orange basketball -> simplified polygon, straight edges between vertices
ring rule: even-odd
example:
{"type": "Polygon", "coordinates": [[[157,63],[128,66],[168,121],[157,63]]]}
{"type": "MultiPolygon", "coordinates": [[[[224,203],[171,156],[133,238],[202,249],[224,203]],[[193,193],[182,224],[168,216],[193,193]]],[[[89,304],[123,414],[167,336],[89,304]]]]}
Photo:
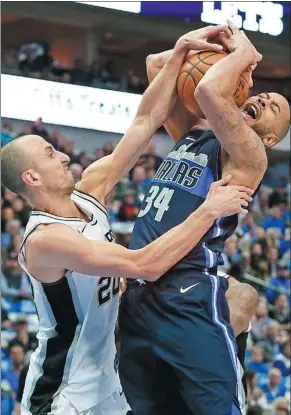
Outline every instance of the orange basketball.
{"type": "MultiPolygon", "coordinates": [[[[224,58],[228,54],[224,52],[202,51],[188,58],[183,65],[177,80],[177,88],[179,96],[185,107],[191,112],[196,114],[197,116],[204,117],[202,112],[199,107],[199,106],[194,97],[194,91],[200,81],[209,68],[217,62],[224,58]]],[[[235,103],[239,108],[245,102],[248,96],[249,86],[245,78],[241,75],[238,82],[234,97],[235,103]]]]}

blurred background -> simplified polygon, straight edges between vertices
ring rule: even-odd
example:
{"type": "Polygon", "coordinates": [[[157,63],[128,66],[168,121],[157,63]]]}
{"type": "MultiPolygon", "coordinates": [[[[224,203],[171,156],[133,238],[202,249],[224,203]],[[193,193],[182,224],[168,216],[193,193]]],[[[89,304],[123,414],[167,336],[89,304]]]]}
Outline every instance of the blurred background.
{"type": "MultiPolygon", "coordinates": [[[[225,23],[225,18],[231,16],[234,22],[243,29],[264,57],[254,74],[254,86],[251,95],[266,91],[282,93],[291,103],[290,38],[290,2],[177,2],[72,2],[10,1],[2,3],[1,107],[2,111],[1,146],[23,134],[38,134],[71,157],[70,168],[77,182],[83,170],[96,160],[110,154],[132,121],[142,94],[148,85],[145,67],[146,55],[172,48],[175,42],[182,34],[209,24],[225,23]]],[[[226,242],[224,270],[240,280],[254,285],[260,291],[261,301],[253,321],[247,351],[248,415],[288,415],[290,411],[290,173],[289,169],[290,147],[290,129],[287,138],[274,149],[269,151],[269,167],[260,190],[247,217],[241,218],[238,231],[226,242]]],[[[30,209],[26,202],[6,189],[1,188],[1,216],[2,296],[1,345],[2,357],[1,406],[3,415],[18,414],[25,373],[20,372],[27,366],[31,352],[38,346],[36,336],[38,324],[28,278],[19,268],[17,257],[30,209]]],[[[112,229],[119,243],[127,246],[141,202],[158,167],[174,144],[162,127],[155,135],[150,145],[128,176],[116,188],[107,202],[112,229]]]]}

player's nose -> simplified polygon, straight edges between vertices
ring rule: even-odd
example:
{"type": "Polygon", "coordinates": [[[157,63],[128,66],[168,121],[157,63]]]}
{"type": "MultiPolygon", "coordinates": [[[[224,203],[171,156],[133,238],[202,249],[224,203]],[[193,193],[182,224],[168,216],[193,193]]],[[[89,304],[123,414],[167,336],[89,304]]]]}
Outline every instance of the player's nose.
{"type": "Polygon", "coordinates": [[[61,163],[65,165],[68,165],[70,162],[70,157],[67,155],[63,153],[60,153],[61,159],[61,163]]]}
{"type": "Polygon", "coordinates": [[[258,100],[259,105],[260,105],[263,110],[267,108],[268,106],[268,100],[267,98],[259,97],[258,100]]]}

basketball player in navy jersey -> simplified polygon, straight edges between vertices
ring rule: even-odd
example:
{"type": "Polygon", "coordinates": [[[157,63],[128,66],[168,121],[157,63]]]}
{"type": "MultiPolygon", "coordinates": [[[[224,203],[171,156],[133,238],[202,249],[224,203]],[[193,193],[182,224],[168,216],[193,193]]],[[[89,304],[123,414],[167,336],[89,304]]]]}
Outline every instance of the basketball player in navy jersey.
{"type": "MultiPolygon", "coordinates": [[[[230,326],[229,309],[225,294],[228,287],[227,279],[219,276],[217,268],[221,263],[221,256],[225,240],[235,231],[237,224],[237,215],[218,220],[190,253],[155,283],[128,281],[128,288],[122,298],[120,314],[121,344],[120,373],[123,388],[135,415],[228,415],[240,414],[237,392],[239,381],[236,343],[234,336],[247,329],[247,325],[257,303],[257,298],[252,289],[245,291],[243,286],[238,283],[231,284],[229,298],[234,331],[230,326]],[[245,293],[241,297],[237,294],[239,290],[245,293]]],[[[233,36],[221,36],[221,42],[231,53],[209,69],[196,88],[195,97],[207,119],[201,121],[188,112],[177,98],[171,114],[164,125],[177,144],[160,167],[152,181],[152,185],[144,200],[134,228],[130,247],[136,250],[146,245],[183,220],[200,206],[211,183],[229,172],[233,173],[233,183],[249,186],[254,190],[258,188],[267,167],[266,149],[275,145],[286,135],[290,120],[289,105],[285,98],[275,93],[264,93],[249,99],[239,110],[234,103],[233,97],[239,77],[244,72],[251,72],[262,57],[242,32],[228,21],[233,36]]],[[[148,58],[147,67],[150,80],[155,77],[173,51],[168,51],[148,58]]]]}

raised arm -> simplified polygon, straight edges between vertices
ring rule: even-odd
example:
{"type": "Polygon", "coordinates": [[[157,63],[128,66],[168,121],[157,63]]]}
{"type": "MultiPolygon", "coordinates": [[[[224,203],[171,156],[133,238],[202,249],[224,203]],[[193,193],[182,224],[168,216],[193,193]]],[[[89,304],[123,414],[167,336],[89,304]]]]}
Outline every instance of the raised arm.
{"type": "Polygon", "coordinates": [[[176,97],[176,80],[183,62],[190,49],[200,49],[208,46],[215,50],[223,47],[216,45],[208,44],[206,39],[219,33],[223,32],[228,36],[230,32],[227,26],[210,27],[206,28],[184,34],[178,41],[161,70],[144,94],[133,122],[129,129],[123,137],[111,155],[93,164],[84,172],[82,180],[78,186],[79,189],[92,194],[100,201],[102,202],[107,195],[112,189],[132,168],[149,143],[150,140],[159,127],[165,122],[172,110],[176,97]]]}
{"type": "MultiPolygon", "coordinates": [[[[178,96],[177,91],[175,91],[173,107],[169,116],[165,122],[164,126],[168,133],[175,142],[178,142],[184,134],[185,134],[197,123],[198,119],[194,114],[189,112],[184,106],[178,96]]],[[[156,54],[149,55],[146,60],[146,66],[148,79],[150,83],[153,81],[163,68],[167,60],[173,53],[173,49],[156,54]]],[[[189,55],[193,53],[190,50],[189,55]]]]}
{"type": "Polygon", "coordinates": [[[231,171],[234,177],[234,182],[255,188],[259,185],[267,167],[267,158],[265,149],[262,140],[254,130],[248,126],[244,119],[242,111],[234,104],[233,96],[240,76],[249,66],[257,63],[263,57],[256,50],[244,34],[239,31],[235,26],[230,23],[234,35],[229,44],[232,52],[230,54],[210,68],[199,83],[195,91],[195,97],[209,124],[215,135],[221,142],[224,149],[229,156],[233,167],[231,171]]]}
{"type": "Polygon", "coordinates": [[[180,260],[196,245],[218,217],[231,215],[235,213],[247,213],[246,207],[251,199],[252,190],[236,186],[224,186],[229,183],[231,176],[213,184],[205,202],[181,224],[175,227],[153,242],[140,250],[129,250],[119,245],[106,242],[97,242],[88,240],[80,233],[66,225],[55,224],[43,227],[32,234],[26,243],[26,256],[29,273],[41,281],[51,283],[57,281],[63,274],[65,270],[72,270],[83,274],[104,277],[118,277],[141,278],[147,280],[154,281],[180,260]]]}
{"type": "MultiPolygon", "coordinates": [[[[187,110],[182,103],[176,91],[175,91],[173,108],[169,116],[164,124],[164,126],[169,134],[175,142],[179,141],[183,135],[187,133],[200,119],[187,110]]],[[[215,38],[222,32],[230,37],[231,33],[226,26],[221,25],[219,26],[210,26],[197,30],[200,34],[201,38],[200,42],[197,42],[196,48],[189,52],[188,57],[200,50],[209,50],[218,51],[222,50],[221,45],[209,43],[210,40],[215,38]]],[[[160,72],[169,58],[173,53],[173,48],[172,50],[164,51],[160,53],[147,56],[146,65],[148,78],[150,83],[153,81],[160,72]]]]}

